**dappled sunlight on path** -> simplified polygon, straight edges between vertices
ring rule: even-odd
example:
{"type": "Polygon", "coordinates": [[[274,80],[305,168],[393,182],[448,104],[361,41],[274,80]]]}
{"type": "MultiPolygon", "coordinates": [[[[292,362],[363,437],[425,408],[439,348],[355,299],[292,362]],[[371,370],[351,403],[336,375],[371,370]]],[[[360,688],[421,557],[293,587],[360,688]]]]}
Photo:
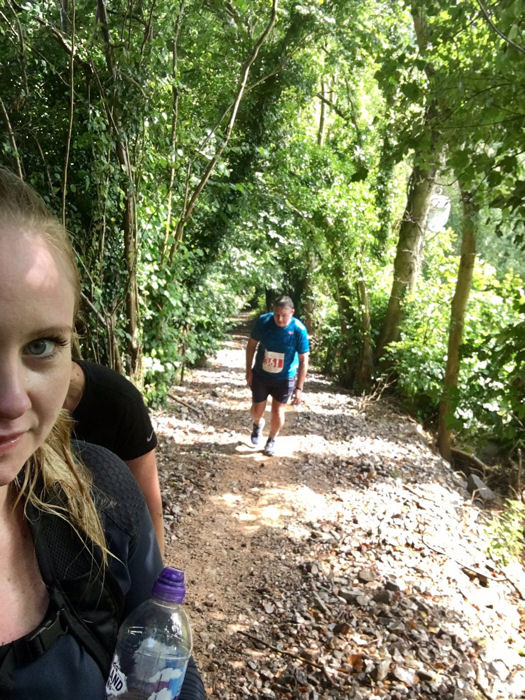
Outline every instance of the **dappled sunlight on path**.
{"type": "Polygon", "coordinates": [[[286,528],[289,535],[297,538],[310,536],[310,530],[302,525],[301,521],[314,522],[318,519],[331,519],[336,517],[338,509],[325,494],[318,493],[303,485],[291,485],[287,488],[269,487],[254,487],[247,493],[242,495],[231,493],[226,493],[213,497],[212,501],[219,505],[223,504],[230,508],[232,517],[236,518],[244,527],[244,533],[252,534],[262,527],[286,528]]]}
{"type": "Polygon", "coordinates": [[[244,382],[245,335],[237,328],[218,354],[203,367],[192,371],[184,386],[171,389],[168,410],[155,414],[167,533],[167,562],[185,569],[188,579],[188,603],[195,630],[195,655],[203,671],[210,698],[317,698],[324,700],[348,700],[352,698],[515,697],[513,689],[525,683],[525,670],[518,651],[525,647],[520,628],[520,598],[499,567],[486,556],[488,543],[483,513],[469,499],[462,481],[436,453],[420,426],[385,403],[361,401],[315,372],[308,377],[302,410],[288,409],[276,456],[268,458],[250,442],[250,393],[244,382]]]}

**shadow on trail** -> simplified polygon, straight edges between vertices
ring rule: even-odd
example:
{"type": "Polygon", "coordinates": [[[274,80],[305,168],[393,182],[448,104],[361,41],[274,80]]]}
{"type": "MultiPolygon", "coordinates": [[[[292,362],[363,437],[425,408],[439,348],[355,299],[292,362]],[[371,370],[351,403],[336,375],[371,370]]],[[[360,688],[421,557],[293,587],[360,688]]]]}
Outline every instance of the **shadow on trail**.
{"type": "MultiPolygon", "coordinates": [[[[495,577],[476,578],[483,556],[468,528],[476,509],[465,499],[441,460],[415,430],[413,423],[379,402],[360,411],[359,398],[314,372],[307,379],[304,409],[287,411],[285,427],[278,439],[278,454],[268,458],[262,454],[265,438],[257,448],[250,445],[249,391],[244,384],[244,352],[249,326],[241,324],[213,362],[193,373],[186,387],[177,387],[177,396],[196,409],[186,414],[187,436],[174,446],[177,458],[169,463],[181,500],[188,482],[202,485],[197,497],[204,521],[189,524],[198,539],[189,559],[195,578],[204,577],[219,599],[228,586],[242,602],[242,612],[228,609],[225,614],[204,601],[206,635],[220,651],[234,677],[221,686],[221,666],[216,664],[214,646],[203,668],[211,698],[262,697],[244,673],[246,658],[257,664],[263,648],[272,670],[264,676],[275,697],[302,698],[287,679],[290,666],[324,698],[376,697],[399,698],[411,687],[418,697],[454,697],[458,688],[474,697],[485,673],[484,648],[503,641],[491,638],[486,629],[497,630],[498,602],[504,596],[495,577]],[[257,619],[256,636],[264,641],[261,647],[239,636],[239,630],[254,632],[252,621],[257,619]],[[382,660],[371,652],[371,648],[381,649],[382,660]],[[213,541],[204,539],[211,524],[213,541]],[[329,657],[332,648],[341,654],[329,657]]],[[[508,637],[516,625],[508,623],[508,637]]]]}
{"type": "MultiPolygon", "coordinates": [[[[216,392],[220,389],[221,391],[220,396],[225,398],[225,406],[240,388],[244,388],[244,374],[241,379],[237,379],[228,375],[227,377],[221,376],[213,381],[199,381],[198,386],[199,390],[199,394],[195,397],[197,402],[203,402],[208,399],[219,398],[216,392]],[[223,389],[229,389],[229,394],[224,393],[223,389]]],[[[187,386],[185,392],[180,392],[182,398],[185,394],[189,396],[196,395],[187,386]]],[[[219,368],[215,371],[219,372],[219,368]]]]}

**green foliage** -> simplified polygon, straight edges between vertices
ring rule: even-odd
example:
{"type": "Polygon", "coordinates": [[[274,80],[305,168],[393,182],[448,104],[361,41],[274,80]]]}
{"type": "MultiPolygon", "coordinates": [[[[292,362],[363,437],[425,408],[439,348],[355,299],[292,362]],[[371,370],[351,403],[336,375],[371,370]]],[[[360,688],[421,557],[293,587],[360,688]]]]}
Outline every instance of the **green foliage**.
{"type": "MultiPolygon", "coordinates": [[[[464,327],[464,341],[461,350],[462,359],[458,388],[451,399],[456,412],[453,427],[459,441],[473,442],[481,448],[487,440],[497,440],[508,450],[520,446],[523,441],[524,414],[522,402],[523,394],[523,284],[520,278],[509,273],[502,280],[498,280],[495,268],[481,262],[477,265],[464,327]]],[[[458,259],[449,254],[453,243],[450,231],[428,246],[424,276],[408,302],[400,340],[389,347],[389,355],[397,378],[397,385],[409,408],[425,421],[434,420],[441,397],[445,357],[447,350],[447,329],[450,304],[453,295],[458,259]]]]}
{"type": "Polygon", "coordinates": [[[357,371],[368,320],[373,347],[387,310],[398,229],[406,202],[406,184],[412,168],[436,157],[436,141],[446,146],[439,183],[455,199],[448,233],[427,237],[421,273],[405,307],[401,338],[388,352],[406,405],[424,419],[433,419],[442,389],[451,301],[457,273],[457,233],[462,225],[456,183],[471,193],[482,216],[477,235],[483,264],[477,272],[466,321],[459,388],[453,398],[457,439],[483,441],[491,435],[510,447],[521,444],[523,432],[523,286],[516,245],[524,243],[524,164],[522,146],[525,58],[510,42],[523,43],[521,3],[513,0],[491,7],[495,23],[511,42],[494,33],[474,0],[444,6],[435,0],[409,4],[354,0],[281,0],[276,24],[252,67],[229,142],[182,231],[177,229],[189,198],[226,135],[226,125],[244,67],[268,18],[270,4],[265,0],[218,2],[147,0],[132,9],[118,1],[108,6],[109,45],[105,42],[102,19],[94,4],[75,5],[74,35],[70,4],[8,3],[0,16],[1,161],[26,176],[61,217],[63,202],[83,279],[81,342],[85,355],[110,364],[118,351],[126,366],[130,338],[129,297],[136,272],[139,314],[138,338],[148,399],[160,403],[173,382],[216,349],[232,315],[251,300],[260,305],[268,292],[287,291],[315,334],[313,355],[318,365],[350,384],[357,371]],[[364,280],[369,299],[369,317],[357,286],[364,280]]]}
{"type": "Polygon", "coordinates": [[[508,499],[504,502],[502,510],[494,515],[487,528],[489,539],[488,554],[497,562],[505,566],[509,564],[514,560],[521,561],[521,557],[525,544],[524,534],[525,530],[525,507],[522,502],[514,499],[508,499]]]}
{"type": "Polygon", "coordinates": [[[241,301],[229,283],[228,271],[218,268],[209,269],[202,263],[202,253],[198,250],[193,251],[185,249],[179,257],[176,277],[169,275],[152,260],[144,267],[141,279],[143,314],[143,363],[145,395],[151,404],[161,405],[173,383],[184,381],[185,370],[199,365],[208,357],[215,353],[228,330],[228,326],[232,313],[240,307],[241,301]]]}
{"type": "Polygon", "coordinates": [[[525,445],[525,407],[523,400],[525,393],[525,324],[523,320],[525,308],[525,290],[521,279],[509,273],[501,282],[492,276],[483,281],[483,288],[474,290],[473,312],[469,312],[462,355],[462,367],[468,382],[457,401],[457,414],[462,423],[458,432],[460,437],[467,437],[481,445],[495,437],[505,451],[510,452],[525,445]]]}
{"type": "Polygon", "coordinates": [[[408,408],[423,421],[427,421],[435,417],[442,390],[445,365],[444,360],[447,350],[447,330],[450,313],[450,305],[454,292],[458,259],[451,255],[454,236],[452,230],[448,229],[427,242],[425,253],[425,265],[416,287],[409,295],[405,308],[405,316],[402,323],[400,340],[390,345],[387,350],[390,366],[397,379],[396,385],[408,408]]]}

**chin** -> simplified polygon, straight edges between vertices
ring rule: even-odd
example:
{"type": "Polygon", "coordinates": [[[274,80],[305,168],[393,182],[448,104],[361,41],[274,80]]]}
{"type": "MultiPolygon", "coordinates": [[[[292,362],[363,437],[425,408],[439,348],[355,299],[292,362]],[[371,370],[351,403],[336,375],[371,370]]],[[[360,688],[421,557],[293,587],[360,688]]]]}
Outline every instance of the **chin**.
{"type": "Polygon", "coordinates": [[[27,461],[38,447],[33,445],[31,447],[26,444],[27,436],[23,436],[20,444],[13,445],[11,449],[4,451],[0,451],[0,486],[4,486],[12,482],[16,477],[27,461]]]}

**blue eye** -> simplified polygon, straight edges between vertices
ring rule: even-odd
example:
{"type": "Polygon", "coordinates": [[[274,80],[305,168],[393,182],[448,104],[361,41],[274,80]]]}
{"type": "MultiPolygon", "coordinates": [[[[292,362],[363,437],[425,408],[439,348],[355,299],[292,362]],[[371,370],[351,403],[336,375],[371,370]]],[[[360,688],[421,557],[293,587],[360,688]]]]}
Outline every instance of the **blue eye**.
{"type": "Polygon", "coordinates": [[[26,349],[26,353],[34,357],[43,358],[51,357],[56,352],[57,346],[63,346],[67,345],[67,341],[59,338],[39,338],[41,339],[36,339],[27,344],[26,349]]]}
{"type": "Polygon", "coordinates": [[[42,357],[46,357],[50,355],[54,352],[55,348],[55,342],[49,339],[38,339],[29,343],[26,347],[27,353],[34,356],[42,357]]]}

